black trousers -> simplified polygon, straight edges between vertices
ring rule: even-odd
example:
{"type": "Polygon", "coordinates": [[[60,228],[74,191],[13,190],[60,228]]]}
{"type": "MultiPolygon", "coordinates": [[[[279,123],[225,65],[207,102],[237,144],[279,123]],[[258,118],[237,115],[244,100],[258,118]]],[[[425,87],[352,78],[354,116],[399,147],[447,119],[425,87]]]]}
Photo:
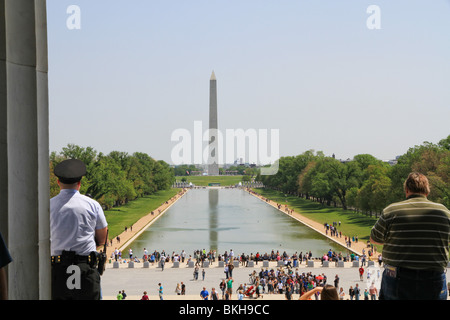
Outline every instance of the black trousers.
{"type": "Polygon", "coordinates": [[[80,262],[80,263],[69,265],[61,263],[52,264],[52,300],[100,300],[101,296],[100,275],[96,267],[92,267],[86,262],[80,262]]]}

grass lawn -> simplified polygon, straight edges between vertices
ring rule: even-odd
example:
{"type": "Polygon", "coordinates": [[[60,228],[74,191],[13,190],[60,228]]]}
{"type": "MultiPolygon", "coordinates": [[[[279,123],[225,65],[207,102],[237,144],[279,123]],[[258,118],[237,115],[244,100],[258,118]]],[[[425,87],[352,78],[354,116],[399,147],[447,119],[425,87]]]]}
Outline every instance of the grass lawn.
{"type": "Polygon", "coordinates": [[[341,221],[341,226],[337,229],[341,231],[343,235],[352,236],[358,236],[359,241],[363,241],[365,242],[370,239],[370,230],[378,218],[371,217],[348,210],[344,210],[340,208],[328,207],[312,201],[290,195],[285,196],[283,192],[267,189],[263,189],[252,189],[256,192],[265,197],[282,204],[286,204],[291,208],[308,218],[323,224],[326,222],[330,224],[341,221]]]}
{"type": "Polygon", "coordinates": [[[195,185],[198,186],[208,186],[209,183],[220,183],[221,186],[227,186],[234,185],[240,182],[242,182],[242,175],[234,175],[236,176],[230,175],[231,176],[225,175],[221,175],[217,176],[177,176],[176,179],[179,183],[183,177],[186,178],[188,183],[191,182],[195,185]]]}
{"type": "Polygon", "coordinates": [[[181,190],[176,188],[172,188],[168,190],[162,190],[155,193],[129,202],[122,206],[105,211],[105,214],[108,225],[109,232],[108,237],[110,239],[117,236],[124,231],[125,226],[129,227],[136,222],[142,217],[150,213],[181,190]]]}

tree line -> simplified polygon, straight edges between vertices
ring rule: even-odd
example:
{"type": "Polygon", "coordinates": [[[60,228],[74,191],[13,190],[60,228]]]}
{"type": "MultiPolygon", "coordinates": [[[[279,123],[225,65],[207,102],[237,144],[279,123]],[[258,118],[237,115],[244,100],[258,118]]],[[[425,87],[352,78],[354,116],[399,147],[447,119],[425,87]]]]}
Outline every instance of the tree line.
{"type": "MultiPolygon", "coordinates": [[[[249,176],[250,178],[256,175],[259,171],[259,169],[255,167],[240,165],[232,165],[226,168],[219,167],[219,175],[226,175],[228,171],[233,171],[237,175],[249,176]]],[[[203,174],[203,168],[197,167],[193,164],[181,164],[183,165],[178,165],[174,167],[175,176],[188,176],[193,174],[193,172],[197,173],[199,171],[203,174]]]]}
{"type": "Polygon", "coordinates": [[[82,181],[80,193],[87,194],[98,201],[106,210],[112,207],[121,205],[137,198],[152,194],[159,190],[165,190],[171,187],[175,179],[173,169],[165,162],[161,160],[156,160],[145,153],[136,152],[131,155],[125,152],[113,151],[106,155],[93,149],[92,147],[83,147],[72,144],[69,144],[58,153],[54,152],[50,153],[50,196],[53,197],[59,193],[59,188],[57,182],[57,178],[53,172],[55,166],[63,160],[74,158],[81,160],[86,164],[87,169],[87,173],[82,181]]]}
{"type": "Polygon", "coordinates": [[[397,159],[397,163],[392,165],[377,159],[369,154],[360,154],[348,161],[337,160],[333,157],[327,157],[321,152],[307,151],[297,156],[281,157],[279,161],[279,170],[275,175],[267,176],[257,176],[257,180],[263,182],[265,186],[288,194],[292,194],[328,205],[332,205],[365,213],[378,215],[389,203],[404,200],[403,183],[409,173],[415,171],[426,175],[430,183],[431,192],[428,198],[433,201],[438,202],[450,208],[450,135],[435,144],[428,142],[412,147],[397,159]]]}

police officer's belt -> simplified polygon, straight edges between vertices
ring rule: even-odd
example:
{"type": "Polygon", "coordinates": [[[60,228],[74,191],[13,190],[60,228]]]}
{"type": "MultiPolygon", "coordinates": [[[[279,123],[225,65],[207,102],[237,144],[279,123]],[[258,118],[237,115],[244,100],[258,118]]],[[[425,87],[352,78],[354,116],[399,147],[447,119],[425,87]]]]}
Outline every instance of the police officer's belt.
{"type": "Polygon", "coordinates": [[[80,263],[87,263],[91,265],[92,266],[97,264],[98,262],[97,254],[96,252],[92,252],[91,254],[87,256],[83,256],[75,254],[75,252],[69,251],[63,251],[61,255],[53,256],[51,258],[51,263],[54,264],[63,264],[68,265],[80,263]]]}

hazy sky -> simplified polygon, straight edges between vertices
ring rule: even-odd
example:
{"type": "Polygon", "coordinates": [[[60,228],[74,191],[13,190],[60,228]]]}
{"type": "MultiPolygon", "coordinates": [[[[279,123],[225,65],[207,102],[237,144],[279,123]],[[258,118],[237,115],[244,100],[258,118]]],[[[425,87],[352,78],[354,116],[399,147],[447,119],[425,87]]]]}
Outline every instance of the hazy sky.
{"type": "Polygon", "coordinates": [[[171,151],[177,143],[170,140],[172,132],[181,127],[193,132],[194,121],[203,121],[203,129],[208,128],[209,80],[213,69],[217,78],[219,129],[279,129],[281,156],[296,155],[312,149],[344,159],[367,152],[380,159],[392,159],[424,141],[435,142],[450,135],[450,0],[395,1],[333,0],[326,1],[276,0],[136,0],[130,1],[94,0],[47,0],[50,116],[50,151],[59,151],[69,143],[92,147],[103,154],[111,151],[142,152],[171,163],[171,151]],[[66,10],[71,4],[80,7],[80,29],[69,29],[66,22],[74,16],[66,10]],[[371,5],[377,5],[380,10],[379,20],[366,9],[371,5]],[[380,22],[381,29],[369,29],[366,22],[380,22]]]}

